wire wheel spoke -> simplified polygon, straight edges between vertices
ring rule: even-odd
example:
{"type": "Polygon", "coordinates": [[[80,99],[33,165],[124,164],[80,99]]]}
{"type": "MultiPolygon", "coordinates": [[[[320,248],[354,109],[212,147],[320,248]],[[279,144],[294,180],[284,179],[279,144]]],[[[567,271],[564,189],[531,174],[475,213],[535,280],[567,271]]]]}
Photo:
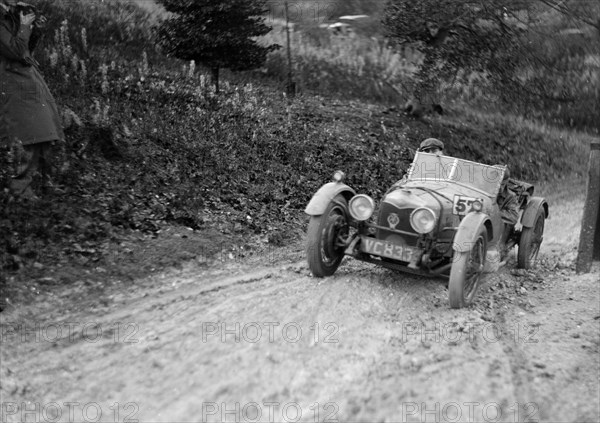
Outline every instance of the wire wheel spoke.
{"type": "Polygon", "coordinates": [[[343,241],[345,238],[344,233],[347,232],[347,224],[342,211],[338,209],[333,209],[327,218],[328,223],[323,230],[321,237],[321,249],[323,261],[327,264],[331,264],[335,263],[343,251],[340,251],[344,245],[343,241]]]}
{"type": "Polygon", "coordinates": [[[467,297],[470,294],[476,286],[478,280],[482,272],[483,268],[483,249],[484,249],[482,240],[479,238],[475,246],[471,251],[468,264],[465,285],[465,293],[467,297]]]}
{"type": "Polygon", "coordinates": [[[533,263],[537,257],[540,249],[541,244],[543,240],[544,220],[541,216],[536,222],[534,230],[534,236],[531,242],[529,258],[530,262],[533,263]]]}
{"type": "Polygon", "coordinates": [[[331,200],[320,215],[311,216],[307,232],[306,252],[308,264],[312,274],[316,277],[325,277],[333,275],[342,261],[344,256],[344,242],[347,238],[349,227],[347,219],[347,202],[343,195],[338,194],[331,200]]]}

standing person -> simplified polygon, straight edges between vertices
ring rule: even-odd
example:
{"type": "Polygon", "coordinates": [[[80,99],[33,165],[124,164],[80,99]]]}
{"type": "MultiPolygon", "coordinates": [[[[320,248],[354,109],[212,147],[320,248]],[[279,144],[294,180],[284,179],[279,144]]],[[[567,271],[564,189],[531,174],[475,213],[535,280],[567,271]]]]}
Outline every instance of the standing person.
{"type": "Polygon", "coordinates": [[[39,170],[42,175],[42,181],[45,186],[51,185],[49,177],[49,160],[51,144],[56,141],[65,141],[56,103],[38,69],[39,65],[32,55],[40,36],[41,30],[46,20],[43,16],[37,16],[33,6],[11,0],[0,0],[0,143],[20,143],[23,147],[16,159],[16,174],[10,182],[9,187],[13,195],[30,200],[38,199],[31,187],[32,179],[39,170]]]}

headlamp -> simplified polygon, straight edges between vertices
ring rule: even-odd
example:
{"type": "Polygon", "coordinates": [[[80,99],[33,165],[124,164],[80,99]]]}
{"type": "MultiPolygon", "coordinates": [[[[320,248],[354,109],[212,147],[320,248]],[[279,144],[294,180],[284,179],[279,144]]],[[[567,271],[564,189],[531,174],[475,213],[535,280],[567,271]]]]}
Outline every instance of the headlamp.
{"type": "Polygon", "coordinates": [[[375,209],[375,201],[368,196],[363,194],[360,194],[353,197],[352,198],[349,203],[349,210],[350,214],[355,220],[360,221],[364,221],[368,219],[372,216],[375,209]]]}
{"type": "Polygon", "coordinates": [[[425,207],[415,209],[410,216],[410,222],[413,229],[416,233],[425,234],[431,232],[435,228],[436,220],[436,216],[434,212],[430,209],[425,207]]]}

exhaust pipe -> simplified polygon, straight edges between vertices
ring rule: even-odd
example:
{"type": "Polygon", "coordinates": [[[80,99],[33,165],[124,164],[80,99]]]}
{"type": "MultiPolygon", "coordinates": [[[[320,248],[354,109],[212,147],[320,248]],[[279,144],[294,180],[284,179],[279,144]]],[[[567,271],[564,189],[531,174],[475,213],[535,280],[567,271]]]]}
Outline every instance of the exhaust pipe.
{"type": "Polygon", "coordinates": [[[449,263],[447,264],[435,269],[431,269],[430,272],[430,273],[435,274],[440,274],[448,270],[452,267],[452,263],[449,263]]]}

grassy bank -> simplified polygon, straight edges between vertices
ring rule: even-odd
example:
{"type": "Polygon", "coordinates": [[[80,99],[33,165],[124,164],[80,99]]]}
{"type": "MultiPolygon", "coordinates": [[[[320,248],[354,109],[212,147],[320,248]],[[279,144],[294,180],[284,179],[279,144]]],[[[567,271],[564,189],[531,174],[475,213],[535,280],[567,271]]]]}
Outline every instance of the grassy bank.
{"type": "MultiPolygon", "coordinates": [[[[383,103],[339,99],[343,84],[337,88],[326,84],[345,72],[350,90],[359,89],[360,81],[375,81],[374,69],[389,72],[390,78],[403,78],[411,72],[410,65],[402,65],[400,57],[381,50],[381,57],[368,56],[377,42],[373,40],[351,47],[341,42],[334,48],[304,51],[307,72],[318,72],[305,80],[321,80],[324,85],[291,101],[271,85],[223,83],[223,92],[217,97],[203,73],[189,64],[168,62],[153,49],[148,24],[151,16],[140,9],[114,8],[115,2],[105,2],[92,8],[80,6],[59,9],[60,17],[51,19],[54,31],[37,54],[43,72],[61,108],[67,140],[64,145],[56,146],[56,180],[65,187],[65,194],[45,194],[36,205],[11,200],[5,191],[1,193],[0,238],[0,267],[9,272],[38,263],[58,263],[85,256],[83,263],[96,265],[104,260],[108,250],[97,247],[107,240],[118,242],[121,235],[134,231],[155,235],[167,224],[181,225],[202,231],[214,230],[242,237],[258,235],[277,244],[298,230],[298,215],[318,187],[328,181],[334,169],[342,169],[348,174],[348,183],[363,192],[379,197],[410,163],[415,148],[422,139],[435,135],[446,143],[448,153],[480,162],[509,164],[515,176],[532,182],[585,173],[589,136],[503,114],[482,114],[462,105],[452,106],[443,118],[410,119],[383,103]],[[118,21],[129,12],[140,16],[128,26],[118,21]],[[353,54],[360,54],[364,63],[363,69],[354,62],[353,54]],[[123,31],[108,32],[113,23],[123,31]],[[323,69],[331,69],[331,75],[319,76],[323,69]],[[392,67],[387,61],[399,61],[401,66],[392,67]]],[[[4,183],[10,175],[10,162],[1,165],[4,183]]],[[[11,144],[1,156],[4,161],[19,147],[11,144]]]]}

